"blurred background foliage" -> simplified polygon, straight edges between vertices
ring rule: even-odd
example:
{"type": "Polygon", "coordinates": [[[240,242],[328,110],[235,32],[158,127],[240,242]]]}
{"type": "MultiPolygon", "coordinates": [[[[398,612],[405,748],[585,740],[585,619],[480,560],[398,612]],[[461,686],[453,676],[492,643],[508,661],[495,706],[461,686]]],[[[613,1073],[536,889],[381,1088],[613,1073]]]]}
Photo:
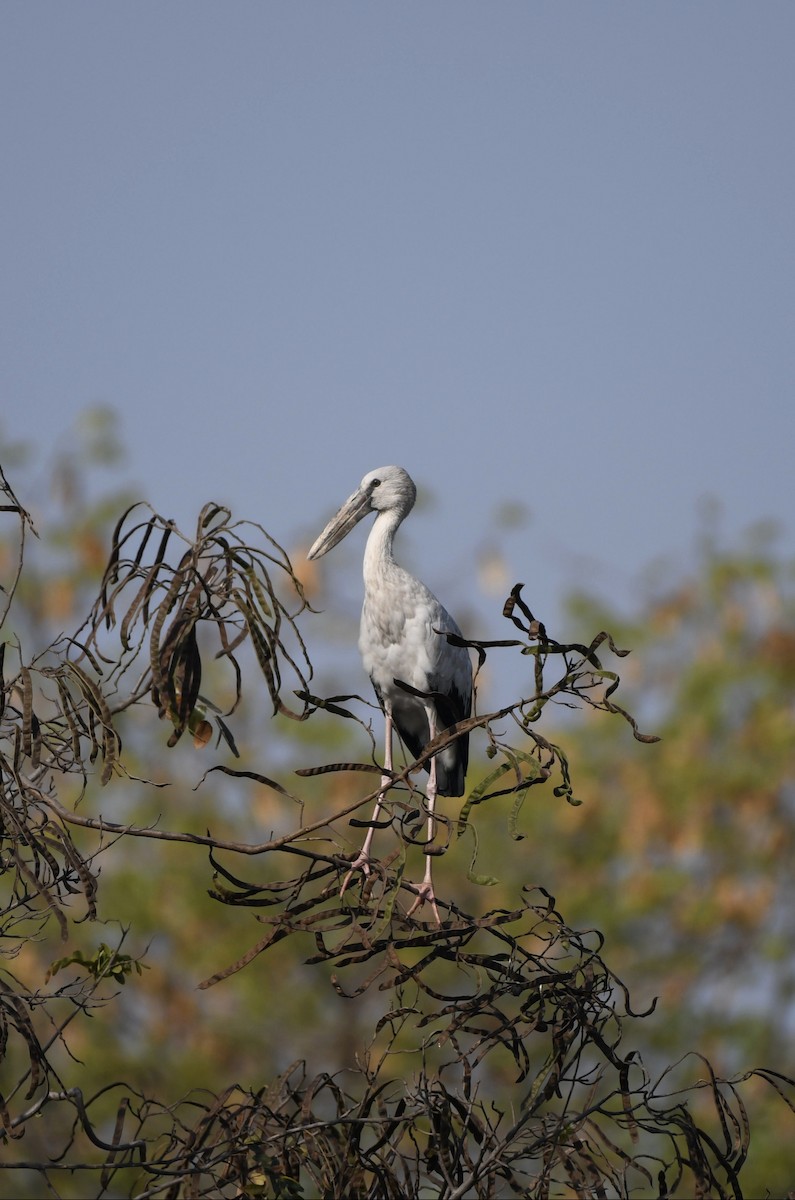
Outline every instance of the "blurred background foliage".
{"type": "MultiPolygon", "coordinates": [[[[480,870],[500,877],[491,889],[480,888],[465,879],[470,849],[455,842],[437,867],[437,889],[474,912],[506,904],[523,884],[546,887],[572,927],[603,932],[606,960],[630,988],[636,1012],[658,999],[654,1016],[633,1026],[632,1039],[648,1064],[662,1068],[696,1049],[725,1075],[758,1066],[795,1070],[795,595],[795,564],[780,557],[774,526],[752,528],[739,544],[725,547],[705,523],[690,571],[651,571],[635,612],[619,612],[584,589],[571,596],[565,614],[535,613],[555,635],[578,639],[604,628],[633,653],[622,665],[623,702],[661,742],[651,747],[634,743],[624,722],[583,712],[545,713],[544,736],[565,742],[580,807],[555,800],[548,788],[531,789],[520,818],[521,842],[506,837],[511,797],[493,800],[479,817],[480,870]]],[[[255,913],[222,905],[209,895],[214,875],[205,849],[127,838],[120,854],[101,857],[98,922],[71,923],[66,945],[49,928],[17,947],[13,974],[34,988],[51,964],[78,952],[89,958],[104,942],[143,962],[142,973],[104,983],[90,1022],[75,1020],[58,1052],[90,1093],[114,1079],[132,1080],[146,1093],[180,1096],[193,1087],[221,1090],[232,1079],[254,1089],[302,1057],[318,1071],[351,1068],[357,1048],[368,1041],[369,1001],[353,1005],[333,990],[325,967],[306,967],[295,939],[288,939],[219,985],[200,991],[200,982],[236,959],[263,936],[255,913]]],[[[26,547],[25,571],[3,634],[30,658],[79,624],[97,592],[115,520],[133,498],[112,412],[89,411],[52,463],[40,464],[29,447],[0,442],[0,461],[40,535],[26,547]]],[[[127,714],[121,724],[128,773],[89,806],[107,818],[255,842],[279,828],[290,801],[257,784],[212,776],[197,786],[210,762],[234,762],[226,746],[203,752],[184,742],[167,750],[168,729],[151,709],[127,714]],[[135,776],[167,784],[155,790],[135,776]]],[[[317,762],[354,758],[363,751],[361,729],[319,712],[309,726],[270,717],[265,698],[247,690],[232,729],[243,761],[258,761],[292,791],[295,767],[317,762]]],[[[795,1186],[788,1111],[760,1086],[754,1098],[750,1158],[743,1180],[747,1195],[782,1195],[795,1186]]],[[[337,810],[358,784],[342,773],[303,781],[310,808],[337,810]]],[[[356,657],[353,611],[345,678],[333,680],[321,664],[324,692],[368,691],[356,657]]],[[[0,581],[10,579],[19,550],[0,524],[0,581]]],[[[312,616],[310,656],[324,643],[323,616],[312,616]]],[[[472,785],[490,770],[475,740],[472,785]]],[[[279,539],[283,533],[266,514],[249,514],[279,539]]],[[[27,1129],[26,1155],[35,1157],[34,1138],[48,1133],[27,1129]]],[[[467,607],[466,596],[444,595],[454,612],[467,607]]],[[[59,980],[86,970],[75,962],[60,968],[59,980]]],[[[496,623],[483,637],[511,636],[496,623]]]]}

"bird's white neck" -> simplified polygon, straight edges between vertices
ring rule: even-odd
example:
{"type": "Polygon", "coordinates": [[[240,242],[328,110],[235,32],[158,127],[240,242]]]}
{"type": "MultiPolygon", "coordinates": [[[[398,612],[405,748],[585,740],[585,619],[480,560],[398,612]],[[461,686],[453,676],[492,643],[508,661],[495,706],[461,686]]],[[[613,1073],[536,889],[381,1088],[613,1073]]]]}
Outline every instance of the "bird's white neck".
{"type": "Polygon", "coordinates": [[[395,532],[402,521],[404,514],[394,509],[379,512],[367,540],[364,556],[363,575],[366,586],[386,572],[395,565],[392,548],[395,532]]]}

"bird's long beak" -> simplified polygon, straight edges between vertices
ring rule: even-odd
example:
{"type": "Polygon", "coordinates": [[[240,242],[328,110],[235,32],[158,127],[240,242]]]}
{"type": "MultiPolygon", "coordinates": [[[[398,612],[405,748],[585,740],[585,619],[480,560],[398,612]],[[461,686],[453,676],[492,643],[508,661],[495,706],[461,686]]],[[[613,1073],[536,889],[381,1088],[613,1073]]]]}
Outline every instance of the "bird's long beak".
{"type": "Polygon", "coordinates": [[[344,504],[328,524],[310,549],[307,556],[309,560],[319,558],[339,543],[355,525],[360,520],[369,512],[372,511],[369,492],[358,489],[344,504]]]}

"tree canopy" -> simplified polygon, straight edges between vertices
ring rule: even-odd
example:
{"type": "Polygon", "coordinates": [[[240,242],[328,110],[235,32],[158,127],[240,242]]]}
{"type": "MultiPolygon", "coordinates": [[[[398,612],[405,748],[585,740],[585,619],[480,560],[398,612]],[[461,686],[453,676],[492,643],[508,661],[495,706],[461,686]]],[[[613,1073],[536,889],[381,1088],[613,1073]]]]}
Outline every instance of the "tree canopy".
{"type": "Polygon", "coordinates": [[[120,493],[89,500],[81,489],[93,463],[117,454],[112,428],[100,421],[67,471],[58,519],[32,508],[11,469],[2,474],[0,747],[3,961],[0,976],[2,1167],[14,1194],[177,1196],[752,1196],[788,1190],[793,1123],[792,1000],[793,679],[795,671],[794,573],[764,529],[735,549],[705,541],[691,575],[655,585],[637,615],[621,617],[586,595],[573,597],[566,622],[582,634],[558,641],[517,584],[485,637],[467,642],[478,665],[494,654],[516,655],[525,684],[518,699],[491,712],[481,706],[448,737],[471,731],[476,749],[464,801],[446,804],[433,847],[425,844],[422,761],[399,761],[377,833],[378,870],[340,897],[340,884],[380,784],[380,726],[369,698],[318,688],[313,663],[322,629],[309,586],[269,530],[208,502],[189,533],[120,493]],[[438,853],[440,927],[423,910],[407,917],[423,852],[438,853]]]}

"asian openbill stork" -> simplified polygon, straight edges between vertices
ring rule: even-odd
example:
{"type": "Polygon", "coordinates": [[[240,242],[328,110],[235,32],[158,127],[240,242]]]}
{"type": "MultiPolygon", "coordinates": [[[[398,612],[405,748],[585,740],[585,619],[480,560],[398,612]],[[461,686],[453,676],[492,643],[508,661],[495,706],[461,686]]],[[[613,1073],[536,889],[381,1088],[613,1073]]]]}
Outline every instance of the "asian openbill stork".
{"type": "MultiPolygon", "coordinates": [[[[366,544],[363,567],[364,595],[359,641],[360,653],[385,716],[385,756],[381,787],[372,820],[377,821],[385,792],[392,781],[392,724],[415,759],[439,733],[470,716],[472,697],[472,666],[467,649],[448,643],[445,633],[461,634],[457,624],[430,589],[397,564],[393,556],[393,539],[398,528],[415,503],[416,487],[402,467],[388,466],[369,472],[311,547],[307,558],[317,559],[338,544],[361,518],[372,512],[377,514],[366,544]],[[421,695],[407,691],[399,685],[404,682],[421,695]]],[[[432,757],[426,767],[427,775],[428,844],[434,837],[434,808],[436,796],[462,796],[468,760],[468,734],[462,734],[432,757]]],[[[341,888],[343,894],[356,869],[370,874],[370,850],[376,826],[371,825],[358,856],[352,862],[341,888]]],[[[440,921],[432,882],[432,858],[427,855],[425,876],[409,915],[428,900],[440,921]]]]}

